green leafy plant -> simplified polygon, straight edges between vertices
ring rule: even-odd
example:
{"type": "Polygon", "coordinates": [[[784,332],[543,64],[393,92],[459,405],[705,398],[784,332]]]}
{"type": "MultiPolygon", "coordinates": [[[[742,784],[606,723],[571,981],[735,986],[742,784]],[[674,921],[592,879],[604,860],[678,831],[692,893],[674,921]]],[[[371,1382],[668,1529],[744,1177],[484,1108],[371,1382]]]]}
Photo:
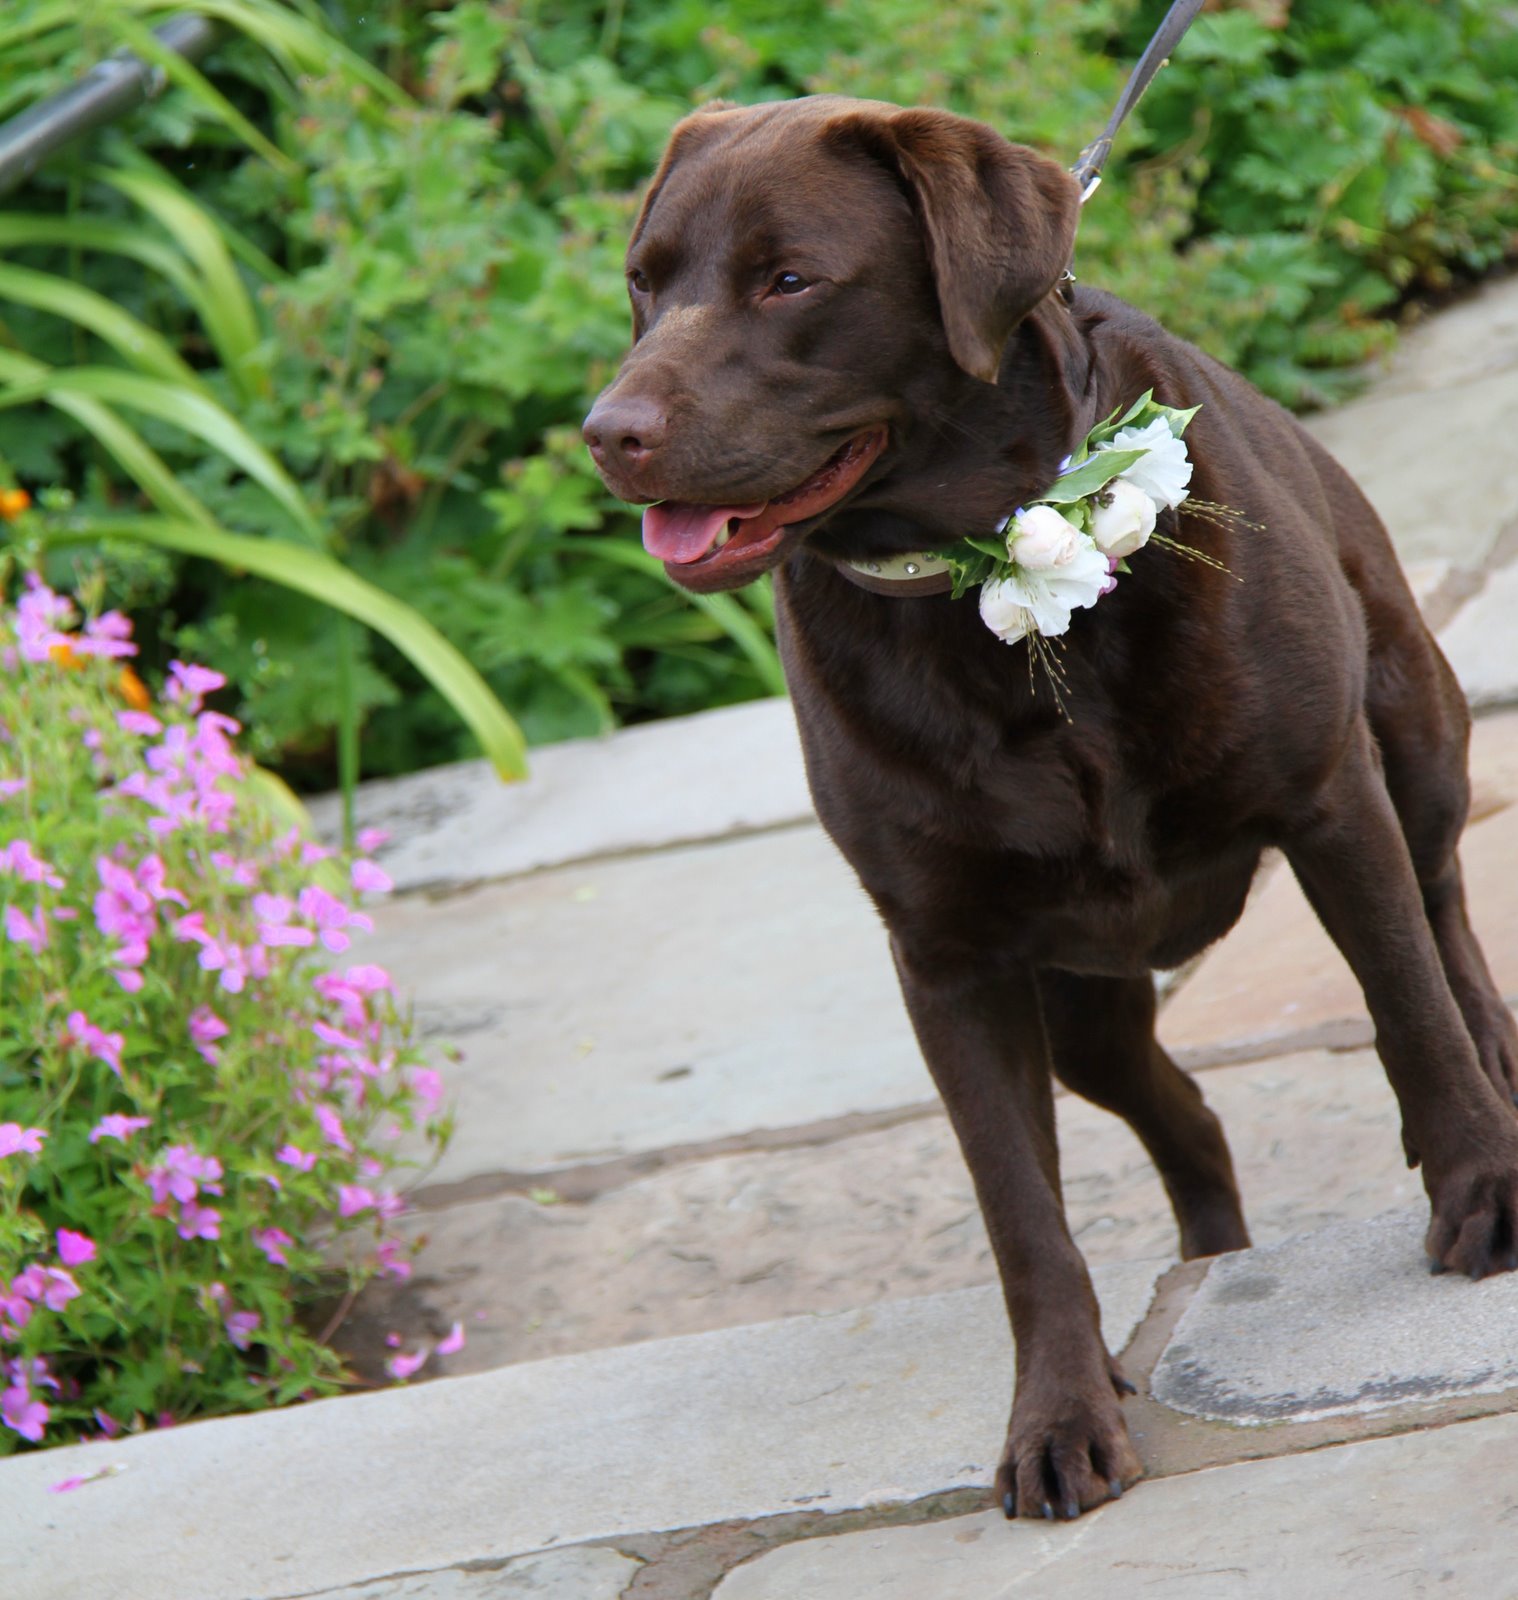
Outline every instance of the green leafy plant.
{"type": "MultiPolygon", "coordinates": [[[[445,1133],[438,1073],[424,1066],[382,968],[355,960],[350,940],[370,922],[355,902],[389,882],[366,856],[343,865],[283,821],[234,743],[238,723],[203,703],[225,683],[219,674],[176,661],[156,701],[131,667],[130,623],[118,612],[85,611],[30,576],[0,622],[0,1452],[287,1402],[342,1386],[342,1363],[300,1320],[300,1305],[332,1287],[331,1261],[341,1240],[350,1293],[377,1273],[408,1274],[409,1254],[391,1224],[402,1209],[394,1137],[410,1129],[435,1146],[445,1133]]],[[[395,1358],[398,1377],[420,1365],[414,1354],[395,1358]]]]}
{"type": "MultiPolygon", "coordinates": [[[[750,101],[818,90],[947,105],[1069,162],[1098,129],[1161,9],[1161,0],[967,0],[944,13],[910,0],[679,0],[657,5],[577,0],[472,0],[404,7],[219,0],[226,41],[155,103],[44,174],[0,218],[0,380],[9,392],[0,458],[28,482],[68,488],[59,523],[116,530],[106,561],[117,598],[135,603],[150,654],[190,649],[233,677],[260,756],[303,785],[352,771],[360,722],[366,771],[393,772],[472,753],[476,742],[411,655],[382,636],[334,623],[325,605],[180,556],[154,558],[118,537],[138,515],[193,523],[188,496],[226,536],[306,544],[420,613],[476,670],[534,743],[774,691],[780,681],[763,590],[691,603],[641,553],[633,514],[606,498],[576,438],[578,420],[626,347],[621,255],[639,193],[676,118],[712,95],[750,101]]],[[[1318,405],[1348,391],[1367,357],[1389,345],[1403,299],[1488,269],[1512,250],[1518,215],[1518,27],[1508,11],[1469,0],[1228,0],[1204,14],[1127,125],[1103,187],[1082,218],[1076,272],[1146,309],[1292,406],[1318,405]]],[[[155,0],[16,0],[0,29],[0,108],[24,103],[173,12],[155,0]]]]}

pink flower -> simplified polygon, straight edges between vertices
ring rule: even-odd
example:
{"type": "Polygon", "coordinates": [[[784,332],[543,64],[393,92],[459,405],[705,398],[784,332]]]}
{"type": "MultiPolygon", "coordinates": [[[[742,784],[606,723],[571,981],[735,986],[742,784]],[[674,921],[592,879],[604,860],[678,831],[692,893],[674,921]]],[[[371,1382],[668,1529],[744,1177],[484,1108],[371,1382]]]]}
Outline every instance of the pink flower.
{"type": "Polygon", "coordinates": [[[455,1320],[448,1335],[437,1344],[436,1353],[440,1355],[450,1355],[464,1348],[466,1341],[464,1330],[461,1322],[455,1320]]]}
{"type": "Polygon", "coordinates": [[[123,1143],[136,1131],[149,1126],[151,1119],[144,1116],[131,1116],[118,1113],[111,1113],[102,1118],[89,1133],[89,1143],[94,1144],[103,1138],[113,1138],[123,1143]]]}
{"type": "Polygon", "coordinates": [[[422,1367],[428,1358],[429,1352],[427,1345],[423,1345],[419,1350],[410,1355],[399,1354],[386,1361],[385,1370],[398,1381],[406,1380],[422,1367]]]}
{"type": "Polygon", "coordinates": [[[261,1319],[257,1313],[242,1311],[230,1313],[225,1319],[224,1324],[229,1340],[238,1350],[248,1350],[252,1333],[259,1327],[261,1319]]]}
{"type": "Polygon", "coordinates": [[[188,1022],[188,1030],[198,1052],[208,1064],[216,1065],[220,1058],[220,1052],[213,1042],[230,1032],[229,1027],[209,1006],[201,1005],[191,1015],[188,1022]]]}
{"type": "Polygon", "coordinates": [[[376,1207],[378,1198],[372,1191],[361,1185],[339,1185],[339,1216],[350,1217],[362,1211],[376,1207]]]}
{"type": "Polygon", "coordinates": [[[64,881],[50,865],[35,855],[29,842],[24,839],[17,839],[0,851],[0,872],[8,872],[20,878],[22,882],[45,883],[54,888],[64,888],[64,881]]]}
{"type": "Polygon", "coordinates": [[[224,687],[226,680],[224,676],[210,669],[174,660],[170,662],[170,678],[165,688],[165,697],[172,702],[183,702],[186,710],[192,713],[200,711],[204,695],[224,687]]]}
{"type": "Polygon", "coordinates": [[[60,1268],[44,1268],[42,1273],[47,1281],[41,1300],[50,1310],[61,1311],[82,1292],[70,1273],[60,1268]]]}
{"type": "Polygon", "coordinates": [[[215,1208],[202,1206],[194,1202],[182,1205],[177,1232],[182,1239],[189,1240],[197,1238],[215,1240],[220,1238],[220,1214],[215,1208]]]}
{"type": "Polygon", "coordinates": [[[408,1279],[412,1273],[412,1266],[409,1260],[403,1259],[403,1246],[396,1240],[384,1240],[379,1244],[377,1252],[377,1264],[381,1272],[400,1280],[408,1279]]]}
{"type": "Polygon", "coordinates": [[[377,827],[369,827],[359,830],[356,837],[357,848],[365,855],[371,855],[389,842],[391,836],[388,830],[377,827]]]}
{"type": "Polygon", "coordinates": [[[34,1444],[41,1442],[50,1411],[45,1403],[32,1397],[31,1391],[23,1385],[13,1385],[0,1393],[0,1422],[34,1444]]]}
{"type": "Polygon", "coordinates": [[[298,903],[300,915],[315,924],[325,948],[336,953],[346,950],[350,941],[344,929],[355,926],[366,932],[372,930],[372,920],[365,915],[353,911],[339,899],[317,885],[309,885],[300,892],[298,903]]]}
{"type": "Polygon", "coordinates": [[[443,1097],[443,1076],[435,1069],[415,1066],[409,1069],[409,1081],[414,1095],[423,1107],[425,1115],[430,1115],[435,1112],[443,1097]]]}
{"type": "Polygon", "coordinates": [[[204,1157],[190,1147],[183,1145],[167,1147],[160,1159],[160,1164],[146,1173],[146,1180],[157,1204],[163,1204],[171,1197],[184,1205],[194,1201],[202,1186],[207,1193],[220,1194],[223,1169],[219,1159],[212,1157],[204,1157]]]}
{"type": "Polygon", "coordinates": [[[113,610],[85,620],[83,640],[76,639],[72,645],[76,652],[109,657],[128,657],[137,655],[137,647],[129,642],[133,628],[130,620],[119,611],[113,610]],[[87,648],[80,648],[88,640],[87,648]]]}
{"type": "Polygon", "coordinates": [[[314,1107],[314,1114],[322,1130],[327,1142],[351,1154],[353,1148],[338,1113],[329,1106],[319,1104],[314,1107]]]}
{"type": "Polygon", "coordinates": [[[24,1128],[16,1122],[0,1122],[0,1158],[20,1152],[32,1154],[40,1154],[43,1140],[48,1137],[47,1131],[39,1128],[24,1128]]]}
{"type": "Polygon", "coordinates": [[[389,893],[395,886],[390,876],[372,860],[360,857],[351,864],[351,883],[355,892],[389,893]]]}
{"type": "Polygon", "coordinates": [[[47,1493],[59,1493],[70,1492],[82,1486],[91,1479],[87,1476],[74,1475],[61,1480],[48,1486],[47,1493]]]}
{"type": "Polygon", "coordinates": [[[86,1235],[60,1227],[55,1234],[59,1256],[65,1267],[72,1267],[86,1264],[97,1256],[97,1245],[86,1235]]]}
{"type": "Polygon", "coordinates": [[[45,908],[38,907],[34,918],[30,918],[13,904],[7,904],[4,909],[3,925],[8,938],[13,942],[28,946],[37,951],[44,949],[48,943],[45,908]]]}
{"type": "Polygon", "coordinates": [[[122,1069],[121,1055],[124,1045],[124,1036],[120,1033],[108,1033],[90,1022],[83,1012],[76,1010],[67,1015],[62,1043],[67,1049],[77,1043],[88,1050],[117,1076],[121,1077],[122,1069]]]}
{"type": "Polygon", "coordinates": [[[292,1143],[286,1142],[276,1153],[275,1160],[304,1172],[312,1170],[318,1158],[315,1153],[306,1153],[292,1143]]]}
{"type": "Polygon", "coordinates": [[[155,736],[163,732],[163,724],[149,713],[133,710],[117,713],[117,724],[124,731],[145,736],[155,736]]]}
{"type": "Polygon", "coordinates": [[[254,1230],[252,1237],[255,1243],[273,1264],[284,1266],[289,1264],[284,1250],[293,1244],[291,1236],[283,1230],[273,1227],[254,1230]]]}

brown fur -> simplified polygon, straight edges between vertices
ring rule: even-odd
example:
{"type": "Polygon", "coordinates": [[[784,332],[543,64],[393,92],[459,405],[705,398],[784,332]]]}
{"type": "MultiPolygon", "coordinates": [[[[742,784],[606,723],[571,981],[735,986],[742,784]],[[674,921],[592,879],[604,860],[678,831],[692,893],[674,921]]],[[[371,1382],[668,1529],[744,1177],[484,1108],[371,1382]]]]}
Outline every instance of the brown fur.
{"type": "Polygon", "coordinates": [[[1478,1275],[1518,1266],[1518,1037],[1468,926],[1455,848],[1467,811],[1467,713],[1458,686],[1421,620],[1379,520],[1347,476],[1290,418],[1241,379],[1129,307],[1098,292],[1051,293],[1068,258],[1075,215],[1072,181],[1051,162],[948,114],[824,98],[697,114],[677,130],[632,240],[636,344],[586,425],[609,485],[625,497],[723,505],[774,498],[808,477],[859,429],[885,423],[890,444],[840,504],[791,530],[765,561],[669,570],[690,588],[727,587],[775,567],[780,640],[818,812],[887,922],[907,1007],[977,1183],[1017,1340],[1017,1388],[997,1493],[1026,1514],[1075,1515],[1139,1476],[1088,1275],[1062,1215],[1050,1077],[1128,1119],[1164,1177],[1188,1258],[1248,1244],[1227,1144],[1195,1085],[1155,1042],[1151,970],[1186,961],[1236,921],[1263,849],[1280,847],[1361,983],[1433,1208],[1427,1248],[1434,1264],[1478,1275]],[[843,578],[838,561],[930,547],[991,526],[1054,479],[1060,461],[1094,424],[1151,387],[1164,403],[1203,407],[1188,432],[1195,498],[1239,509],[1257,528],[1164,512],[1159,530],[1211,555],[1226,573],[1151,545],[1098,607],[1078,614],[1059,646],[1066,716],[1020,645],[1004,645],[980,621],[974,599],[877,597],[843,578]],[[791,300],[772,288],[786,269],[814,286],[791,300]]]}

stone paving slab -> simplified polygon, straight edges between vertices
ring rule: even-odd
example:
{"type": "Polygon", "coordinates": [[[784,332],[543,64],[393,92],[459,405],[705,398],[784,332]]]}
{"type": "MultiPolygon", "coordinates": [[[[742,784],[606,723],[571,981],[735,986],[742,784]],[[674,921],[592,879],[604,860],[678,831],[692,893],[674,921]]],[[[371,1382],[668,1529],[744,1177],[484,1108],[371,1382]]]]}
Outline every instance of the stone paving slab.
{"type": "MultiPolygon", "coordinates": [[[[462,884],[514,875],[581,859],[655,848],[793,823],[813,817],[790,702],[773,699],[632,727],[602,738],[568,741],[531,752],[531,776],[523,783],[503,784],[484,761],[457,763],[401,778],[365,783],[355,797],[358,827],[382,827],[394,837],[377,855],[401,889],[462,884]]],[[[328,794],[310,806],[319,833],[331,842],[340,834],[340,799],[328,794]]]]}
{"type": "MultiPolygon", "coordinates": [[[[1257,889],[1237,927],[1212,951],[1163,1008],[1159,1028],[1161,1039],[1185,1066],[1253,1058],[1316,1044],[1348,1045],[1368,1043],[1373,1033],[1358,984],[1312,911],[1290,871],[1282,865],[1257,889]]],[[[1494,759],[1477,776],[1477,793],[1484,805],[1502,808],[1468,828],[1460,848],[1472,920],[1500,990],[1509,997],[1518,997],[1518,811],[1509,798],[1507,770],[1494,759]]],[[[1518,719],[1503,718],[1505,739],[1518,729],[1518,719]]]]}
{"type": "Polygon", "coordinates": [[[1407,1403],[1467,1394],[1490,1394],[1518,1385],[1518,1277],[1506,1273],[1474,1284],[1456,1274],[1431,1275],[1421,1246],[1429,1218],[1421,1206],[1364,1222],[1349,1223],[1213,1261],[1157,1365],[1149,1387],[1156,1400],[1191,1415],[1243,1425],[1364,1414],[1407,1403]]]}
{"type": "Polygon", "coordinates": [[[524,1557],[491,1570],[446,1569],[322,1592],[318,1600],[528,1600],[532,1597],[551,1597],[555,1600],[618,1600],[640,1569],[640,1562],[607,1547],[583,1547],[524,1557]]]}
{"type": "Polygon", "coordinates": [[[794,1543],[736,1569],[719,1584],[713,1600],[1008,1600],[1055,1596],[1067,1600],[1278,1600],[1285,1594],[1296,1600],[1421,1600],[1434,1594],[1467,1600],[1513,1600],[1518,1591],[1513,1555],[1518,1508],[1518,1416],[1506,1415],[1419,1433],[1372,1440],[1265,1461],[1243,1463],[1139,1485],[1119,1502],[1089,1513],[1073,1524],[1008,1523],[994,1512],[907,1528],[885,1528],[794,1543]]]}
{"type": "MultiPolygon", "coordinates": [[[[76,1446],[0,1460],[0,1526],[5,1527],[5,1600],[263,1600],[649,1532],[795,1512],[886,1505],[989,1482],[1003,1439],[1014,1359],[999,1293],[989,1287],[517,1365],[490,1373],[165,1430],[106,1445],[76,1446]],[[127,1470],[68,1494],[48,1494],[48,1484],[113,1463],[127,1470]]],[[[1111,1265],[1094,1275],[1107,1340],[1120,1350],[1146,1313],[1163,1263],[1111,1265]]]]}
{"type": "Polygon", "coordinates": [[[935,1095],[900,1000],[884,931],[852,874],[818,827],[802,826],[712,845],[687,846],[647,856],[587,863],[439,897],[406,895],[376,910],[376,935],[363,944],[363,959],[389,964],[414,996],[422,1029],[464,1050],[445,1075],[462,1108],[455,1140],[434,1178],[444,1183],[492,1172],[545,1169],[747,1132],[927,1102],[935,1095]]]}
{"type": "MultiPolygon", "coordinates": [[[[367,1288],[339,1337],[340,1348],[366,1374],[380,1373],[390,1330],[439,1337],[458,1319],[469,1332],[465,1349],[439,1362],[449,1375],[580,1350],[992,1283],[997,1276],[973,1187],[946,1118],[937,1111],[891,1128],[859,1133],[806,1148],[756,1151],[686,1162],[575,1203],[541,1204],[517,1193],[419,1213],[404,1226],[428,1240],[412,1281],[367,1288]]],[[[1404,1166],[1396,1104],[1373,1052],[1319,1052],[1209,1071],[1201,1086],[1229,1135],[1254,1240],[1259,1244],[1422,1201],[1421,1179],[1404,1166]]],[[[1063,1095],[1056,1102],[1065,1192],[1072,1228],[1089,1264],[1171,1256],[1176,1246],[1172,1213],[1156,1173],[1126,1124],[1085,1102],[1063,1095]]]]}
{"type": "Polygon", "coordinates": [[[1349,470],[1381,514],[1405,562],[1445,558],[1466,569],[1480,568],[1518,508],[1518,452],[1512,448],[1509,421],[1518,393],[1518,277],[1490,284],[1464,305],[1434,318],[1402,340],[1388,371],[1365,396],[1305,421],[1308,428],[1349,470]],[[1458,516],[1450,516],[1452,480],[1460,484],[1458,516]]]}
{"type": "MultiPolygon", "coordinates": [[[[1481,591],[1464,605],[1440,636],[1440,642],[1473,706],[1518,702],[1518,562],[1500,569],[1490,577],[1481,591]]],[[[1514,510],[1513,526],[1518,529],[1518,510],[1514,510]]]]}

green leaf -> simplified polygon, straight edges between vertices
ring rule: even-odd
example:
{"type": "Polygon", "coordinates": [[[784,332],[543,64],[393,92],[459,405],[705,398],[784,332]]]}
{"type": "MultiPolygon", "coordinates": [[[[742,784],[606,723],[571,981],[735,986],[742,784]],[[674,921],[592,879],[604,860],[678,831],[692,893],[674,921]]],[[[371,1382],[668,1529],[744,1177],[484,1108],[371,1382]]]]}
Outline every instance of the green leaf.
{"type": "Polygon", "coordinates": [[[1097,492],[1148,453],[1144,450],[1101,449],[1095,452],[1082,464],[1060,477],[1036,502],[1059,506],[1071,504],[1097,492]]]}
{"type": "MultiPolygon", "coordinates": [[[[78,421],[119,464],[163,513],[207,526],[214,526],[210,513],[193,494],[182,486],[162,458],[108,407],[86,394],[65,392],[44,394],[48,403],[78,421]]],[[[33,385],[44,379],[50,370],[43,364],[0,347],[0,381],[33,385]]]]}
{"type": "Polygon", "coordinates": [[[46,369],[40,376],[0,392],[0,408],[43,399],[57,404],[62,395],[82,396],[140,411],[178,427],[219,451],[267,490],[314,546],[325,544],[325,532],[299,489],[281,466],[232,415],[203,393],[154,378],[106,367],[46,369]]]}
{"type": "Polygon", "coordinates": [[[0,298],[56,315],[95,333],[137,369],[199,389],[202,385],[196,375],[160,335],[95,291],[52,274],[39,272],[9,263],[0,263],[0,298]]]}
{"type": "Polygon", "coordinates": [[[140,58],[158,67],[171,82],[276,169],[289,174],[297,171],[296,164],[280,150],[204,76],[198,67],[178,52],[162,43],[149,29],[107,5],[100,9],[101,22],[140,58]]]}
{"type": "Polygon", "coordinates": [[[359,621],[382,635],[406,656],[449,703],[478,739],[483,751],[504,780],[527,776],[525,744],[521,731],[468,661],[424,618],[404,602],[362,579],[326,554],[285,541],[233,535],[217,528],[162,517],[87,517],[65,524],[43,525],[42,543],[57,546],[113,538],[133,540],[216,561],[232,569],[241,569],[314,598],[359,621]]]}
{"type": "MultiPolygon", "coordinates": [[[[340,42],[334,33],[313,25],[284,6],[264,0],[195,0],[194,11],[224,22],[253,39],[300,73],[322,76],[337,74],[362,82],[389,105],[406,105],[411,99],[400,86],[340,42]]],[[[114,0],[122,9],[155,14],[164,11],[163,0],[114,0]]]]}

